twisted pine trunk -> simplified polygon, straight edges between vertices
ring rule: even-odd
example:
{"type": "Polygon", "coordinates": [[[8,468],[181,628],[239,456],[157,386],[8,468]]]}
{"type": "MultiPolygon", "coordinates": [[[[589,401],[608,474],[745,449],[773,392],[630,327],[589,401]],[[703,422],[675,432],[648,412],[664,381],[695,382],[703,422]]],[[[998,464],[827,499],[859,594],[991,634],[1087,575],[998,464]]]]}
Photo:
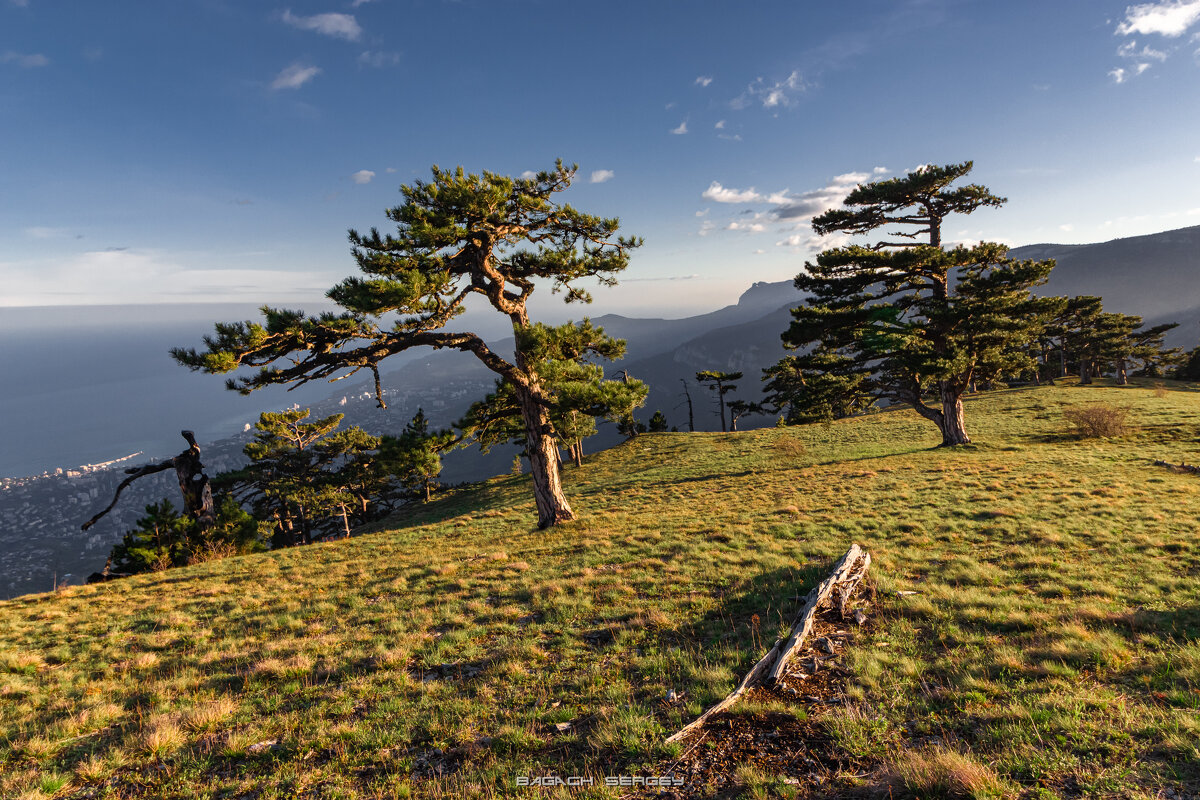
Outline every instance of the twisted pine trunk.
{"type": "Polygon", "coordinates": [[[942,446],[955,446],[969,443],[970,439],[965,430],[965,423],[961,392],[951,385],[943,383],[941,389],[941,400],[942,406],[940,426],[943,436],[942,446]]]}
{"type": "Polygon", "coordinates": [[[575,515],[571,508],[563,491],[559,471],[559,456],[548,411],[539,401],[530,388],[515,383],[514,390],[521,410],[526,432],[526,455],[530,463],[539,528],[546,528],[559,523],[575,519],[575,515]]]}

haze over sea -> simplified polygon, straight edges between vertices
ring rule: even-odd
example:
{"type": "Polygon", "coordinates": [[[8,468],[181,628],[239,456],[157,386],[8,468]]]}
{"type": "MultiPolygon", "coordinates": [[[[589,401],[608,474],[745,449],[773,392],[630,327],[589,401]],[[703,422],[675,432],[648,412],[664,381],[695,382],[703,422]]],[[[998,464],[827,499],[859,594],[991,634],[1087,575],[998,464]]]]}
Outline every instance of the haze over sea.
{"type": "Polygon", "coordinates": [[[201,336],[212,331],[213,321],[257,318],[254,306],[195,304],[187,305],[0,308],[0,431],[0,477],[27,476],[83,464],[111,461],[141,450],[144,454],[130,463],[173,455],[185,447],[179,430],[190,427],[202,443],[234,435],[263,411],[314,402],[330,395],[335,389],[321,382],[291,391],[273,387],[246,397],[227,390],[221,377],[193,373],[171,360],[168,350],[175,346],[200,346],[201,336]]]}

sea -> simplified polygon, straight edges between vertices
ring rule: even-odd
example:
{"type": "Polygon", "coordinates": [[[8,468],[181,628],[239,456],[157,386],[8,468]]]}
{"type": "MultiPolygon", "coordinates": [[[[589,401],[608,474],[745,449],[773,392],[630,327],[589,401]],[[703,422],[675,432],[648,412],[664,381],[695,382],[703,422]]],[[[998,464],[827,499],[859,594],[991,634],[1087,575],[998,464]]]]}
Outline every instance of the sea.
{"type": "MultiPolygon", "coordinates": [[[[270,387],[245,396],[225,388],[225,377],[192,372],[169,357],[171,347],[202,347],[202,336],[213,331],[213,322],[261,318],[254,307],[222,304],[190,304],[186,305],[0,308],[0,477],[32,476],[87,464],[98,464],[140,454],[155,458],[172,456],[187,447],[179,432],[190,428],[202,443],[234,435],[255,421],[262,411],[310,405],[333,395],[333,387],[320,381],[289,392],[283,387],[270,387]]],[[[141,455],[128,463],[145,463],[141,455]]]]}

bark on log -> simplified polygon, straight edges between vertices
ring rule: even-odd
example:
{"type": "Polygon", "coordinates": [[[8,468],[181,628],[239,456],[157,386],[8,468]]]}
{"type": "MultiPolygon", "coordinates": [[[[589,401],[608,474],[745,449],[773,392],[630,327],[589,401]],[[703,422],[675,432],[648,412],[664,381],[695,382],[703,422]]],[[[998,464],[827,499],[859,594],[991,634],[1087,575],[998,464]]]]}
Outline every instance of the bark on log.
{"type": "Polygon", "coordinates": [[[856,544],[852,544],[849,550],[837,563],[829,577],[807,595],[805,603],[792,627],[788,637],[777,641],[764,657],[758,662],[728,696],[707,710],[698,718],[667,739],[667,743],[678,741],[703,726],[708,719],[733,705],[747,690],[755,686],[777,681],[803,643],[812,628],[818,608],[830,598],[835,587],[850,580],[855,586],[866,573],[871,561],[870,555],[856,544]]]}

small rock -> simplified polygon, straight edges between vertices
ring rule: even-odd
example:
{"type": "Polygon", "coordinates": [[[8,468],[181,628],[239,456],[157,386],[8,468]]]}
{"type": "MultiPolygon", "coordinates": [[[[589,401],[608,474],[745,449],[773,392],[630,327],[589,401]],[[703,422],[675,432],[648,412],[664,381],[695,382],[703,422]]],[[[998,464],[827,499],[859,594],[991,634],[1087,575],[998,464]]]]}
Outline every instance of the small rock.
{"type": "Polygon", "coordinates": [[[822,637],[816,641],[817,647],[826,653],[831,655],[836,652],[835,648],[831,640],[826,637],[822,637]]]}
{"type": "Polygon", "coordinates": [[[563,722],[557,723],[555,725],[556,730],[561,733],[570,730],[572,726],[572,722],[563,722]]]}
{"type": "Polygon", "coordinates": [[[867,618],[864,612],[857,608],[854,612],[854,620],[857,624],[861,626],[865,622],[867,618]]]}
{"type": "Polygon", "coordinates": [[[270,750],[277,749],[279,746],[279,740],[267,740],[250,745],[247,749],[247,752],[255,754],[270,750]]]}

